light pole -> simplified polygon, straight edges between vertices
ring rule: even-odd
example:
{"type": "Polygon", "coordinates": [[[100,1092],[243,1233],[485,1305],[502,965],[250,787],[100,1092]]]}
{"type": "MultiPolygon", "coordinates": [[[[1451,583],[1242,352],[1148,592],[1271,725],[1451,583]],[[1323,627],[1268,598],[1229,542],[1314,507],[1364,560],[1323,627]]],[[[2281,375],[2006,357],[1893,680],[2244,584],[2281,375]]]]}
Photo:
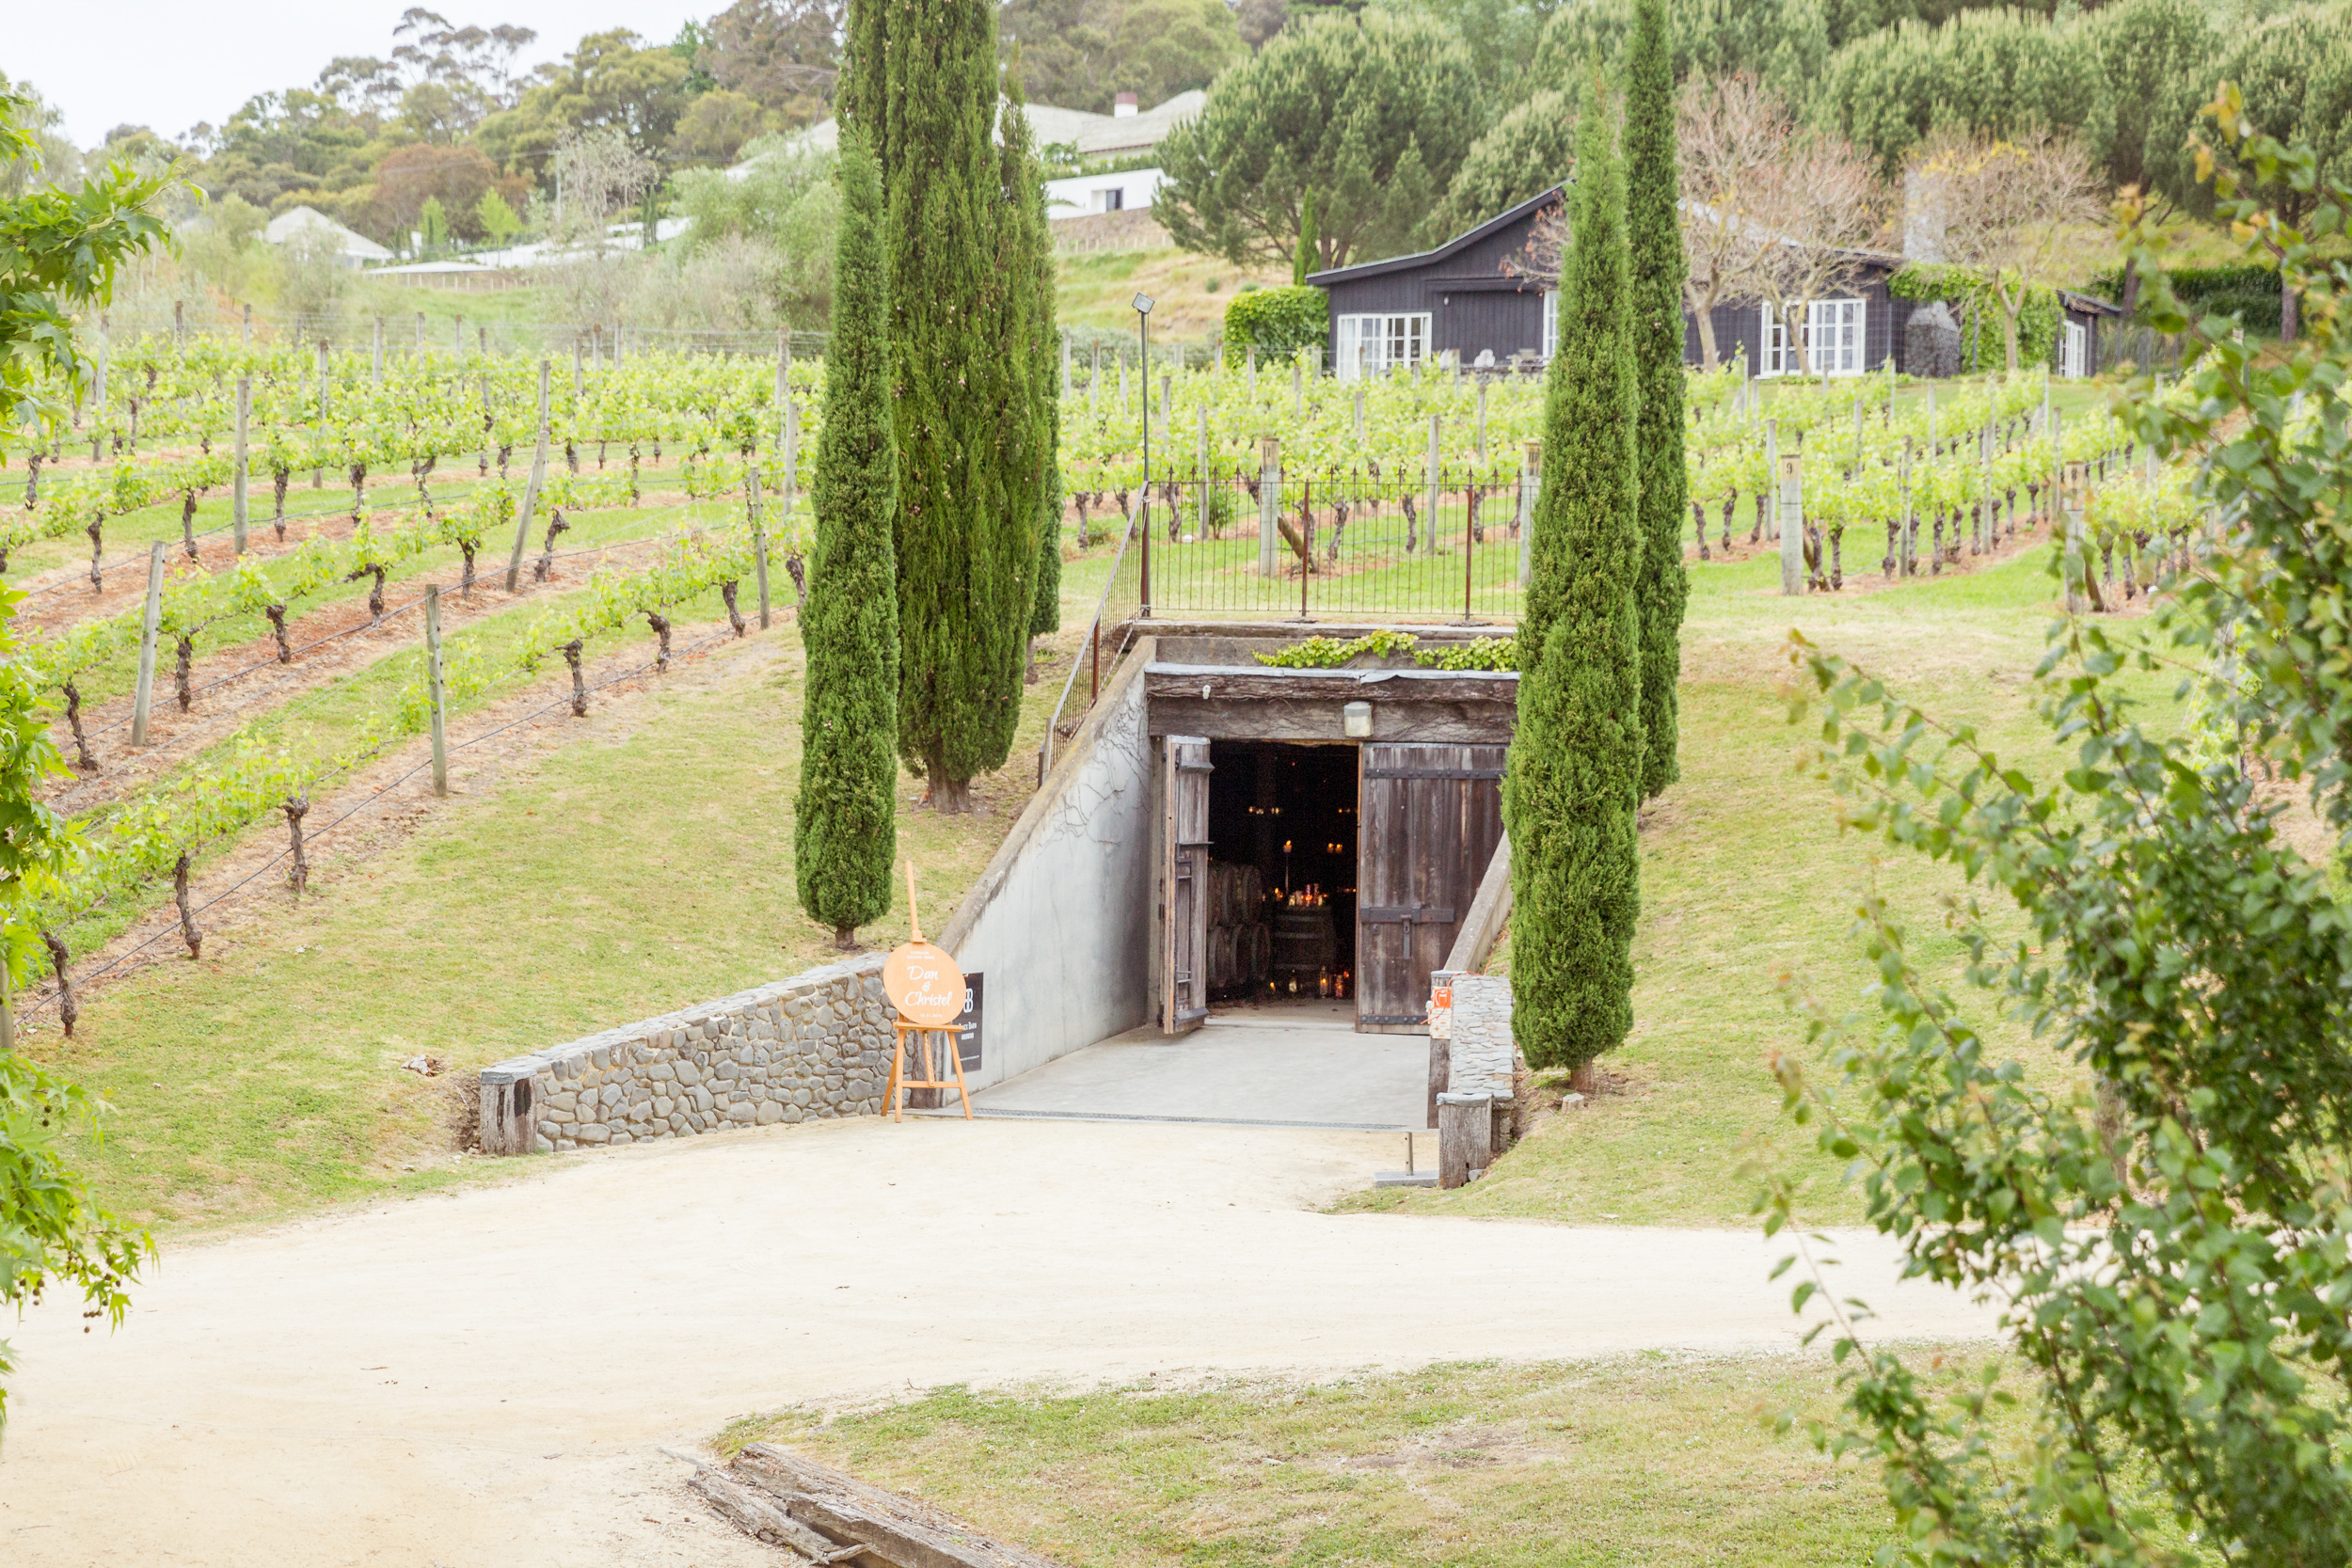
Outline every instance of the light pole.
{"type": "Polygon", "coordinates": [[[1131,302],[1138,316],[1139,352],[1141,356],[1142,408],[1141,448],[1142,467],[1141,504],[1138,515],[1142,550],[1139,570],[1139,613],[1148,620],[1151,610],[1150,548],[1151,538],[1149,443],[1151,386],[1148,355],[1148,318],[1154,302],[1148,294],[1137,293],[1131,302]]]}

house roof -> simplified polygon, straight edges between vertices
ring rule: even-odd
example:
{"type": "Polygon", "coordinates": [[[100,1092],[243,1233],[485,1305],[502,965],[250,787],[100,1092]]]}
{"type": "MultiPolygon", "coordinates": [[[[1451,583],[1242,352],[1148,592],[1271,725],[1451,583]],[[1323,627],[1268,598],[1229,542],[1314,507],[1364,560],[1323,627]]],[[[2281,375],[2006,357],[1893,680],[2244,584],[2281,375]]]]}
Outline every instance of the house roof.
{"type": "Polygon", "coordinates": [[[390,260],[393,252],[308,205],[297,205],[272,218],[263,230],[265,242],[279,245],[305,232],[326,233],[339,239],[341,254],[365,261],[390,260]]]}
{"type": "MultiPolygon", "coordinates": [[[[1308,275],[1306,283],[1321,287],[1399,272],[1430,268],[1561,199],[1566,189],[1565,183],[1554,186],[1451,239],[1438,248],[1308,275]]],[[[1903,258],[1868,250],[1853,249],[1843,253],[1859,261],[1894,269],[1905,264],[1903,258]]],[[[1465,277],[1450,280],[1472,287],[1482,282],[1496,286],[1488,279],[1465,277]]]]}
{"type": "MultiPolygon", "coordinates": [[[[1151,109],[1128,116],[1106,115],[1039,103],[1025,104],[1024,111],[1036,145],[1073,144],[1081,155],[1095,156],[1143,150],[1157,145],[1170,130],[1197,116],[1206,103],[1206,91],[1196,89],[1176,95],[1151,109]]],[[[830,117],[809,127],[796,138],[800,147],[828,151],[838,147],[838,119],[830,117]]],[[[728,172],[739,180],[749,165],[738,165],[728,172]]]]}
{"type": "Polygon", "coordinates": [[[2063,309],[2075,309],[2088,314],[2122,316],[2125,313],[2121,306],[2100,297],[2060,288],[2058,292],[2063,309]]]}
{"type": "Polygon", "coordinates": [[[1310,285],[1325,287],[1396,272],[1419,270],[1442,261],[1562,198],[1566,187],[1561,183],[1484,222],[1431,250],[1310,274],[1305,280],[1310,285]]]}

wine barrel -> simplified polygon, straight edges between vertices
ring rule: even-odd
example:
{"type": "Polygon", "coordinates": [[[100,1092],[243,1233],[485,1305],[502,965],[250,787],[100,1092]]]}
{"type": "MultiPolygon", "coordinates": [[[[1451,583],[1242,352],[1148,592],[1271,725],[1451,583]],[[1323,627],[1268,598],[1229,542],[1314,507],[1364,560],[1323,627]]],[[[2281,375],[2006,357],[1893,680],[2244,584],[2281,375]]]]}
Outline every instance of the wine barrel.
{"type": "Polygon", "coordinates": [[[1240,977],[1236,966],[1236,928],[1230,926],[1221,926],[1214,928],[1211,934],[1210,974],[1213,989],[1220,990],[1230,990],[1240,977]]]}
{"type": "Polygon", "coordinates": [[[1335,966],[1336,950],[1335,929],[1329,906],[1309,908],[1281,908],[1276,913],[1272,941],[1272,977],[1280,984],[1295,974],[1307,982],[1335,966]]]}
{"type": "Polygon", "coordinates": [[[1253,988],[1263,985],[1271,978],[1271,927],[1263,921],[1258,921],[1248,927],[1248,980],[1253,988]]]}

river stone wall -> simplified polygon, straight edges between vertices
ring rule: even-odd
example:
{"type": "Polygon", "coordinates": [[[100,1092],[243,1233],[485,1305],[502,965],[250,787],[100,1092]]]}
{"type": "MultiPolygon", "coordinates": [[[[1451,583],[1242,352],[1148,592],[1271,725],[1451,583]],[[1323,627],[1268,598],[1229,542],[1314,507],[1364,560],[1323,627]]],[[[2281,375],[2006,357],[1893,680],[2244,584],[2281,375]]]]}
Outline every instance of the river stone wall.
{"type": "Polygon", "coordinates": [[[894,1043],[891,1012],[882,983],[882,955],[866,955],[691,1008],[612,1029],[496,1064],[481,1072],[482,1144],[485,1152],[516,1154],[627,1144],[742,1127],[880,1112],[894,1043]]]}

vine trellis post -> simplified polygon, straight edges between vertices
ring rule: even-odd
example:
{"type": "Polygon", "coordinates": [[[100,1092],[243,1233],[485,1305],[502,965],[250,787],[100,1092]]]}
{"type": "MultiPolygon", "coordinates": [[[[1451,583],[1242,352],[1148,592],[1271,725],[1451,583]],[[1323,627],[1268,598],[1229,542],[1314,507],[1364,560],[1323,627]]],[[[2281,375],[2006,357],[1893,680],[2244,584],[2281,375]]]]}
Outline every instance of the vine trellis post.
{"type": "Polygon", "coordinates": [[[247,549],[248,493],[248,440],[252,401],[250,376],[238,379],[235,423],[232,500],[232,541],[235,555],[242,557],[247,549]]]}
{"type": "Polygon", "coordinates": [[[424,595],[424,617],[433,781],[436,797],[445,797],[448,793],[445,703],[440,617],[440,591],[437,585],[428,584],[424,595]]]}
{"type": "Polygon", "coordinates": [[[755,467],[746,473],[746,498],[757,593],[759,623],[762,629],[768,629],[771,623],[771,608],[768,539],[761,512],[759,477],[755,467]]]}
{"type": "Polygon", "coordinates": [[[1519,543],[1518,581],[1523,590],[1529,583],[1531,573],[1531,546],[1536,504],[1541,487],[1541,442],[1531,437],[1525,443],[1523,464],[1520,476],[1518,513],[1519,543]]]}
{"type": "Polygon", "coordinates": [[[1259,534],[1259,570],[1263,578],[1274,579],[1279,573],[1276,551],[1280,512],[1281,467],[1279,437],[1268,436],[1260,439],[1259,534]]]}
{"type": "Polygon", "coordinates": [[[147,745],[164,573],[166,546],[161,540],[151,543],[135,696],[132,746],[140,747],[147,745]]]}
{"type": "Polygon", "coordinates": [[[516,592],[529,531],[545,481],[549,441],[548,409],[551,362],[543,357],[538,366],[537,433],[533,463],[523,503],[518,513],[517,527],[505,580],[505,589],[510,594],[516,592]]]}
{"type": "Polygon", "coordinates": [[[1780,540],[1781,591],[1784,595],[1802,596],[1806,589],[1803,519],[1802,458],[1794,451],[1779,458],[1774,469],[1778,489],[1777,525],[1780,540]]]}

